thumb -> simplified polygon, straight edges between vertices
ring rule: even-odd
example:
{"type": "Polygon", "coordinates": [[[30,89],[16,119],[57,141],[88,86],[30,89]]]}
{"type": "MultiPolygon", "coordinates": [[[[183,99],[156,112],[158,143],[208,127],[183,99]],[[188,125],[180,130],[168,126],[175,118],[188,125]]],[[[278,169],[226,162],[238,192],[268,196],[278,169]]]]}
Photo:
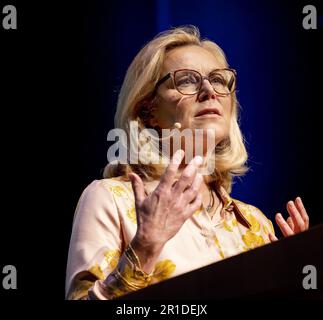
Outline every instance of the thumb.
{"type": "Polygon", "coordinates": [[[145,198],[145,194],[144,185],[142,179],[136,174],[132,172],[128,174],[129,177],[131,182],[135,198],[136,203],[138,203],[142,202],[145,198]]]}

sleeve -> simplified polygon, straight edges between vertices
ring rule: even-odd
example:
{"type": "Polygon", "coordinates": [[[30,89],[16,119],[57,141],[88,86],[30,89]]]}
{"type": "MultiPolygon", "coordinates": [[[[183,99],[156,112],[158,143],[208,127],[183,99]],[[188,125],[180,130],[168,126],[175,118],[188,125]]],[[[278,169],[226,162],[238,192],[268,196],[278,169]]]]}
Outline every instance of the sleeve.
{"type": "Polygon", "coordinates": [[[88,290],[93,286],[96,281],[105,279],[115,268],[118,263],[123,244],[120,221],[117,207],[112,194],[103,184],[101,180],[95,180],[84,190],[80,198],[77,206],[75,212],[69,250],[66,274],[66,298],[71,300],[86,299],[88,294],[88,290]]]}

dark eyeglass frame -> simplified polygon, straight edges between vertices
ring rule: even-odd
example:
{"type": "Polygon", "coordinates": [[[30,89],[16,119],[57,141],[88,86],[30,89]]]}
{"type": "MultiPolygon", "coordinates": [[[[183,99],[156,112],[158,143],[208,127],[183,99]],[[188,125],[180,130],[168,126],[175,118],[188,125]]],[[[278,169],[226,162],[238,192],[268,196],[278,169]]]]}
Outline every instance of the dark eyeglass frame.
{"type": "Polygon", "coordinates": [[[229,93],[220,93],[215,90],[213,86],[212,87],[213,89],[218,95],[223,96],[227,96],[231,94],[236,90],[237,76],[237,72],[235,69],[229,68],[223,68],[221,69],[216,69],[210,72],[209,76],[204,76],[199,72],[195,70],[191,69],[180,69],[173,71],[170,72],[163,77],[156,83],[155,87],[154,92],[156,92],[159,86],[163,83],[170,78],[171,78],[174,86],[178,92],[184,95],[194,95],[200,91],[203,83],[203,80],[207,80],[211,83],[209,78],[210,74],[212,74],[217,71],[230,71],[233,73],[235,82],[235,86],[232,92],[229,86],[231,83],[231,87],[233,85],[232,80],[231,78],[228,85],[228,87],[230,91],[229,93]],[[188,93],[182,93],[177,87],[175,81],[175,77],[176,73],[182,71],[191,71],[195,72],[200,75],[201,79],[200,85],[197,91],[196,92],[187,94],[188,93]]]}

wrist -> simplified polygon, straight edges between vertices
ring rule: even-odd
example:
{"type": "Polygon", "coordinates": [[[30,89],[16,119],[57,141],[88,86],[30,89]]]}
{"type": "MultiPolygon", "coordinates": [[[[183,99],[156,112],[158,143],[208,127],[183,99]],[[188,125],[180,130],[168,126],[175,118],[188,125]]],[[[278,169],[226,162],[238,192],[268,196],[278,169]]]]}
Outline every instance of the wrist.
{"type": "Polygon", "coordinates": [[[137,235],[132,239],[131,244],[132,248],[134,249],[136,253],[141,255],[145,255],[148,257],[152,257],[159,256],[159,255],[165,245],[162,243],[153,243],[149,241],[147,241],[138,235],[137,235]]]}
{"type": "Polygon", "coordinates": [[[163,246],[164,245],[145,245],[141,243],[139,239],[135,238],[131,241],[131,246],[138,258],[141,266],[142,270],[147,273],[151,273],[154,269],[157,260],[162,250],[163,246]]]}

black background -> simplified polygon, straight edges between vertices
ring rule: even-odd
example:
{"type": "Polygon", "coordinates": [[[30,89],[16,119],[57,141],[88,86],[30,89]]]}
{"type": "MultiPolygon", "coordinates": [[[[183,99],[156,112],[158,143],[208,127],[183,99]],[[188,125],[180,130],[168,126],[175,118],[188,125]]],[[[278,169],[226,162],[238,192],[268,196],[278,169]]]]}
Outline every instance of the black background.
{"type": "MultiPolygon", "coordinates": [[[[16,265],[18,272],[18,291],[0,291],[4,298],[11,299],[59,301],[64,299],[64,287],[67,253],[73,215],[76,204],[81,192],[88,183],[101,176],[101,169],[105,166],[107,146],[106,135],[112,125],[118,89],[122,82],[123,74],[135,53],[156,33],[153,16],[145,13],[156,9],[153,1],[108,3],[97,1],[80,2],[54,1],[11,1],[0,5],[15,4],[18,12],[18,30],[0,30],[0,59],[1,153],[1,204],[0,267],[9,264],[16,265]],[[104,72],[98,73],[96,66],[103,62],[104,72]],[[102,33],[102,22],[109,31],[102,33]],[[105,50],[98,49],[105,40],[105,50]],[[122,52],[128,53],[123,61],[122,52]]],[[[296,67],[300,72],[294,74],[291,81],[284,84],[284,91],[290,94],[281,95],[283,105],[287,105],[281,116],[281,120],[268,136],[272,141],[284,141],[276,151],[288,149],[282,156],[278,151],[273,155],[275,172],[267,171],[266,176],[276,176],[287,171],[284,185],[277,179],[277,189],[269,188],[273,200],[280,206],[297,192],[305,197],[313,224],[322,223],[321,162],[322,55],[322,21],[316,30],[305,31],[299,24],[301,9],[305,4],[316,4],[321,21],[323,12],[322,6],[317,2],[274,1],[270,7],[272,11],[284,13],[286,26],[300,59],[280,62],[287,65],[287,71],[296,67]],[[291,120],[287,130],[282,127],[285,119],[291,120]]],[[[285,45],[278,50],[289,50],[285,45]]],[[[279,82],[276,91],[282,87],[279,82]]]]}

